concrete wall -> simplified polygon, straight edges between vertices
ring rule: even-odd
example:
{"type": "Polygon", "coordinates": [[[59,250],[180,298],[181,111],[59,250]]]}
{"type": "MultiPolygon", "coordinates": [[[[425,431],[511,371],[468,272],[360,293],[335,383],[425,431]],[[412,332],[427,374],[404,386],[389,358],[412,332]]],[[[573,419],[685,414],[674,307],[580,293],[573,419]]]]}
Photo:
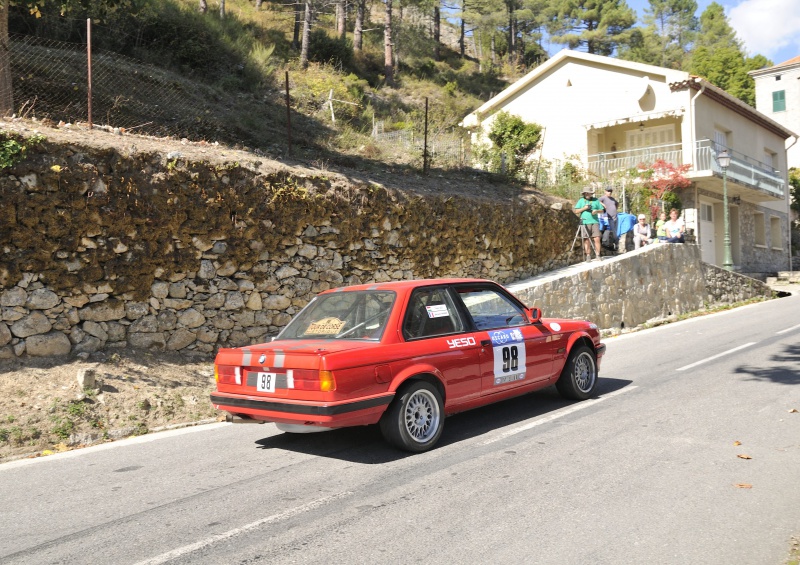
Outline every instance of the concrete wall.
{"type": "Polygon", "coordinates": [[[656,244],[601,262],[584,263],[533,278],[507,287],[527,305],[541,308],[545,317],[590,319],[602,329],[624,329],[697,310],[709,305],[731,303],[758,296],[771,296],[772,292],[764,283],[739,274],[701,263],[699,246],[687,244],[656,244]]]}

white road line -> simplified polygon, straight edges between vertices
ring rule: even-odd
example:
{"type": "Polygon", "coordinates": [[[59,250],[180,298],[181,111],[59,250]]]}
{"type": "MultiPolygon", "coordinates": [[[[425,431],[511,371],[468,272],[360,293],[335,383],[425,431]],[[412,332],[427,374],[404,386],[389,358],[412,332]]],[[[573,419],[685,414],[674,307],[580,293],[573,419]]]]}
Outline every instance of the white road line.
{"type": "Polygon", "coordinates": [[[312,501],[308,503],[285,511],[281,513],[272,515],[251,523],[182,547],[173,550],[138,563],[135,565],[159,565],[222,541],[229,539],[268,524],[296,516],[353,494],[352,492],[346,491],[312,501]]]}
{"type": "Polygon", "coordinates": [[[50,461],[79,457],[93,452],[114,449],[134,444],[146,443],[181,435],[209,431],[221,427],[231,426],[226,422],[197,425],[169,430],[155,432],[140,436],[131,437],[106,443],[99,444],[40,457],[20,459],[0,464],[0,472],[33,464],[38,464],[50,461]]]}
{"type": "Polygon", "coordinates": [[[597,403],[620,394],[634,390],[638,386],[629,386],[594,399],[583,401],[562,409],[523,425],[500,433],[499,434],[480,443],[480,445],[488,445],[533,428],[550,422],[583,409],[588,408],[597,403]]]}
{"type": "Polygon", "coordinates": [[[800,328],[800,324],[787,328],[777,332],[776,331],[776,335],[778,335],[800,328]]]}
{"type": "Polygon", "coordinates": [[[705,359],[676,369],[678,371],[683,371],[700,365],[724,356],[753,345],[758,342],[750,342],[735,348],[726,351],[705,359]]]}

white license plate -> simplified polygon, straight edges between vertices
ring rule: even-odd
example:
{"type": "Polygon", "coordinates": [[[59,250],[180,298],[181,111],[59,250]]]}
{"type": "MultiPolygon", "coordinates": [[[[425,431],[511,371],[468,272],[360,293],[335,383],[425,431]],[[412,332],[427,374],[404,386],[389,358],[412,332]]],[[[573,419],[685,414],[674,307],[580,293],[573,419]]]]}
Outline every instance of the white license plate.
{"type": "Polygon", "coordinates": [[[259,392],[263,392],[274,393],[276,386],[277,374],[268,372],[259,372],[257,374],[256,387],[259,392]]]}

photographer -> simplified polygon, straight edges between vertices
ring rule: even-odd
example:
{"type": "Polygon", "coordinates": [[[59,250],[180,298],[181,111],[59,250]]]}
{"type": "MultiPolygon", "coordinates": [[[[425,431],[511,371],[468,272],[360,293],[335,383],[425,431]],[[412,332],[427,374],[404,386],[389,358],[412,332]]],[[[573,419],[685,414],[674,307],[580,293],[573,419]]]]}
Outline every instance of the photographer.
{"type": "Polygon", "coordinates": [[[581,218],[581,235],[583,242],[585,261],[591,261],[591,246],[593,243],[594,247],[596,260],[600,260],[600,237],[599,222],[597,216],[605,211],[604,207],[595,197],[595,193],[593,188],[585,187],[582,192],[582,197],[577,202],[574,208],[574,212],[581,218]]]}

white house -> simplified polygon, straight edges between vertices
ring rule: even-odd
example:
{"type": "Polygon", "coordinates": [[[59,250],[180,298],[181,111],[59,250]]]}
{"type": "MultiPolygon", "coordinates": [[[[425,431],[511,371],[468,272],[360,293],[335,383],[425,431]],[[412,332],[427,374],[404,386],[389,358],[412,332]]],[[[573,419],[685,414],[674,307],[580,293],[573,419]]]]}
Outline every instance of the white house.
{"type": "Polygon", "coordinates": [[[465,117],[461,125],[472,130],[474,140],[483,139],[497,112],[504,111],[545,127],[542,158],[554,162],[577,158],[590,180],[608,181],[626,170],[661,159],[677,165],[692,164],[686,176],[693,186],[678,193],[684,207],[684,219],[701,246],[703,261],[722,265],[724,253],[723,187],[727,188],[731,247],[734,269],[749,273],[767,273],[789,268],[789,192],[787,188],[787,147],[797,142],[797,134],[701,78],[677,71],[565,49],[465,117]],[[717,162],[717,155],[725,149],[730,157],[730,164],[724,171],[717,162]]]}
{"type": "MultiPolygon", "coordinates": [[[[771,67],[749,72],[755,81],[756,105],[757,110],[793,131],[800,131],[800,55],[790,60],[771,67]]],[[[800,167],[800,144],[794,144],[788,151],[788,167],[800,167]]]]}

